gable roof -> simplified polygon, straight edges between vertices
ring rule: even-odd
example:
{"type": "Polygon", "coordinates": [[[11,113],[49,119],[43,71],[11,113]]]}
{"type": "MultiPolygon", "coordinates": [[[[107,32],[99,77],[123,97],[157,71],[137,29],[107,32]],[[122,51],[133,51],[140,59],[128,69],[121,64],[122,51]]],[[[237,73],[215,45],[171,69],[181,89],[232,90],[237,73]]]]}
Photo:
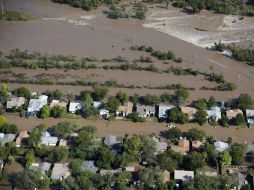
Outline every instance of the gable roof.
{"type": "Polygon", "coordinates": [[[231,118],[235,118],[238,114],[244,115],[243,114],[242,110],[238,109],[232,109],[234,110],[230,110],[226,111],[226,113],[227,117],[231,118]]]}
{"type": "Polygon", "coordinates": [[[53,108],[54,106],[65,107],[67,106],[67,102],[63,101],[56,100],[52,100],[50,104],[50,107],[53,108]]]}
{"type": "Polygon", "coordinates": [[[28,107],[28,112],[40,111],[45,104],[46,106],[47,102],[48,96],[44,95],[41,96],[40,95],[38,99],[30,99],[28,107]]]}
{"type": "Polygon", "coordinates": [[[163,118],[167,117],[167,111],[173,108],[175,106],[171,105],[167,105],[161,104],[159,106],[159,113],[158,114],[159,118],[163,118]]]}
{"type": "Polygon", "coordinates": [[[76,112],[76,111],[81,109],[82,107],[80,103],[74,102],[70,102],[69,108],[69,112],[73,112],[72,113],[76,112]]]}
{"type": "Polygon", "coordinates": [[[155,106],[151,106],[141,105],[137,105],[136,108],[137,108],[136,111],[137,112],[141,115],[146,115],[148,113],[155,113],[155,106]]]}
{"type": "Polygon", "coordinates": [[[229,147],[228,143],[227,143],[220,141],[216,141],[215,143],[214,141],[215,150],[220,151],[218,152],[223,152],[225,150],[229,149],[229,147]]]}
{"type": "Polygon", "coordinates": [[[15,134],[8,134],[0,133],[0,141],[2,146],[6,145],[5,144],[14,140],[16,136],[15,134]]]}
{"type": "Polygon", "coordinates": [[[69,163],[62,164],[60,163],[55,163],[53,168],[52,171],[51,178],[55,180],[60,180],[65,179],[71,175],[70,171],[68,167],[69,163]]]}
{"type": "Polygon", "coordinates": [[[248,109],[246,111],[246,117],[248,118],[249,117],[253,117],[254,115],[254,110],[248,109]]]}
{"type": "Polygon", "coordinates": [[[91,161],[85,161],[81,164],[81,168],[85,170],[88,170],[94,173],[95,173],[99,170],[97,166],[96,168],[94,161],[90,160],[91,161]]]}
{"type": "Polygon", "coordinates": [[[7,101],[7,103],[6,108],[9,109],[10,109],[14,107],[18,108],[18,107],[22,106],[25,102],[26,99],[23,97],[18,97],[16,98],[17,97],[13,98],[9,101],[7,101]]]}
{"type": "Polygon", "coordinates": [[[219,107],[212,107],[211,109],[207,110],[206,110],[208,117],[216,117],[218,119],[222,118],[221,117],[221,111],[219,107]]]}
{"type": "Polygon", "coordinates": [[[125,102],[123,106],[119,106],[119,109],[118,107],[117,112],[126,112],[128,115],[128,113],[132,113],[133,105],[133,103],[129,101],[127,102],[125,102]]]}
{"type": "Polygon", "coordinates": [[[180,108],[182,113],[184,113],[190,115],[196,114],[197,110],[196,108],[192,107],[185,106],[181,106],[180,108]]]}
{"type": "Polygon", "coordinates": [[[40,142],[41,144],[50,145],[56,145],[58,140],[58,137],[54,137],[50,135],[47,131],[46,131],[42,133],[42,136],[40,142]]]}
{"type": "Polygon", "coordinates": [[[21,145],[22,141],[24,138],[28,138],[29,136],[28,132],[26,131],[22,131],[18,134],[20,135],[16,138],[16,145],[19,145],[17,146],[21,145]]]}
{"type": "Polygon", "coordinates": [[[104,139],[104,144],[106,144],[108,146],[112,146],[119,143],[116,138],[116,136],[110,135],[108,137],[107,135],[104,139]]]}
{"type": "Polygon", "coordinates": [[[49,171],[50,167],[51,167],[51,163],[47,162],[42,162],[38,163],[32,163],[30,167],[28,168],[31,170],[38,170],[40,168],[43,173],[44,174],[49,171]]]}

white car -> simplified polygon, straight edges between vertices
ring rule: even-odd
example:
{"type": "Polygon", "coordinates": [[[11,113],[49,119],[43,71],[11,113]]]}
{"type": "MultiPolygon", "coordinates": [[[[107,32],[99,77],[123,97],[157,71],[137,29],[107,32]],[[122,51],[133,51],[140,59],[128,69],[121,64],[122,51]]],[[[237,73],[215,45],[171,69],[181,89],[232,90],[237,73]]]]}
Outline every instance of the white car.
{"type": "Polygon", "coordinates": [[[167,124],[167,128],[172,129],[170,128],[175,128],[175,125],[171,124],[167,124]]]}

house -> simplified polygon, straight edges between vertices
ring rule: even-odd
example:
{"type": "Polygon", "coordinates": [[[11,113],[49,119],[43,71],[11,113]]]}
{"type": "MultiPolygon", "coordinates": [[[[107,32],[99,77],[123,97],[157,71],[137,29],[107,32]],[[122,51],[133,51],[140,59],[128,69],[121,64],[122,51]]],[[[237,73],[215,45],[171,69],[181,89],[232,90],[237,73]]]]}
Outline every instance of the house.
{"type": "Polygon", "coordinates": [[[194,148],[198,149],[203,143],[203,142],[196,140],[191,142],[192,144],[192,148],[194,148]]]}
{"type": "Polygon", "coordinates": [[[93,107],[98,108],[96,109],[100,109],[104,107],[104,103],[100,101],[94,101],[93,103],[93,107]]]}
{"type": "Polygon", "coordinates": [[[229,147],[228,143],[227,143],[220,141],[216,141],[215,143],[214,141],[215,150],[220,151],[218,152],[223,152],[224,150],[228,150],[229,148],[229,147]]]}
{"type": "Polygon", "coordinates": [[[163,183],[166,183],[170,181],[170,172],[169,172],[166,170],[164,170],[163,173],[163,183]]]}
{"type": "Polygon", "coordinates": [[[122,169],[112,170],[106,170],[102,169],[101,171],[100,169],[100,174],[103,175],[113,175],[120,172],[121,170],[122,169]]]}
{"type": "Polygon", "coordinates": [[[43,174],[49,173],[48,172],[51,166],[51,163],[47,162],[41,162],[39,163],[32,163],[29,168],[31,170],[41,170],[43,174]]]}
{"type": "Polygon", "coordinates": [[[155,108],[154,106],[138,105],[136,107],[136,112],[140,115],[138,116],[147,117],[154,117],[155,113],[155,108]]]}
{"type": "Polygon", "coordinates": [[[246,149],[246,153],[250,152],[254,152],[254,144],[248,144],[246,149]]]}
{"type": "Polygon", "coordinates": [[[154,142],[155,140],[156,145],[156,149],[158,153],[165,152],[163,151],[167,150],[168,145],[167,142],[159,141],[161,140],[155,137],[153,137],[154,142]]]}
{"type": "Polygon", "coordinates": [[[194,179],[194,171],[177,170],[176,170],[174,170],[174,179],[176,180],[180,180],[184,182],[186,182],[194,179]]]}
{"type": "Polygon", "coordinates": [[[93,160],[89,160],[91,161],[84,161],[81,165],[81,169],[91,171],[89,172],[96,173],[99,169],[99,168],[95,166],[95,164],[93,160]]]}
{"type": "Polygon", "coordinates": [[[53,108],[54,106],[58,106],[62,108],[66,108],[68,103],[64,101],[54,100],[52,100],[50,104],[50,108],[53,108]]]}
{"type": "Polygon", "coordinates": [[[189,116],[189,120],[194,120],[195,118],[195,117],[197,110],[196,108],[185,106],[181,106],[180,108],[181,112],[188,115],[189,116]]]}
{"type": "Polygon", "coordinates": [[[15,97],[17,98],[13,98],[9,101],[7,101],[7,105],[6,106],[7,110],[10,110],[15,107],[15,108],[19,108],[20,107],[25,103],[26,99],[23,97],[15,97]]]}
{"type": "Polygon", "coordinates": [[[190,148],[190,146],[189,148],[190,144],[189,140],[185,139],[186,138],[182,138],[178,141],[178,145],[171,145],[171,149],[176,152],[183,153],[181,154],[186,154],[186,152],[188,152],[190,148]]]}
{"type": "Polygon", "coordinates": [[[237,174],[237,190],[241,190],[243,186],[247,184],[246,177],[247,176],[239,172],[237,174]]]}
{"type": "Polygon", "coordinates": [[[175,106],[171,105],[159,105],[158,108],[158,118],[161,119],[167,119],[169,110],[170,110],[175,106]]]}
{"type": "Polygon", "coordinates": [[[119,143],[116,138],[116,136],[110,135],[108,137],[107,135],[104,139],[104,144],[106,144],[108,146],[112,146],[119,143]]]}
{"type": "Polygon", "coordinates": [[[125,117],[129,114],[132,113],[133,107],[133,103],[128,101],[129,102],[125,102],[123,106],[119,106],[119,107],[116,112],[116,117],[125,117]]]}
{"type": "Polygon", "coordinates": [[[254,110],[247,109],[246,112],[246,116],[249,129],[250,128],[253,126],[254,126],[254,110]]]}
{"type": "Polygon", "coordinates": [[[243,115],[243,114],[242,110],[238,109],[232,109],[234,110],[230,110],[226,111],[226,116],[230,119],[237,118],[235,117],[239,114],[243,115]]]}
{"type": "Polygon", "coordinates": [[[135,172],[136,171],[135,167],[131,166],[127,166],[129,167],[125,167],[125,171],[128,172],[135,172]]]}
{"type": "Polygon", "coordinates": [[[18,134],[20,135],[16,138],[16,147],[20,147],[21,146],[23,141],[29,137],[29,135],[27,131],[22,131],[18,134]]]}
{"type": "Polygon", "coordinates": [[[68,147],[68,143],[67,140],[63,139],[60,139],[59,144],[59,146],[66,147],[68,147]]]}
{"type": "Polygon", "coordinates": [[[48,96],[44,95],[41,96],[40,95],[38,99],[30,99],[28,107],[28,109],[27,109],[29,114],[35,114],[40,111],[43,107],[44,106],[47,104],[48,96]]]}
{"type": "Polygon", "coordinates": [[[99,111],[100,117],[103,119],[107,119],[108,118],[110,114],[108,110],[102,109],[100,110],[99,111]]]}
{"type": "Polygon", "coordinates": [[[1,146],[3,146],[7,143],[13,141],[16,137],[16,135],[14,134],[8,134],[0,133],[0,140],[1,146]]]}
{"type": "Polygon", "coordinates": [[[63,163],[65,164],[59,163],[55,163],[53,168],[52,170],[51,179],[56,180],[60,180],[60,181],[64,179],[65,179],[71,175],[70,169],[68,167],[69,163],[63,163]]]}
{"type": "Polygon", "coordinates": [[[40,140],[40,144],[43,144],[47,146],[56,146],[56,145],[58,141],[58,137],[54,137],[52,136],[46,131],[47,132],[43,132],[42,135],[42,136],[40,140]]]}
{"type": "Polygon", "coordinates": [[[207,110],[206,109],[208,122],[211,122],[212,120],[219,121],[217,120],[221,119],[221,111],[219,107],[212,107],[211,109],[207,110]]]}
{"type": "Polygon", "coordinates": [[[79,110],[83,108],[82,107],[81,103],[74,102],[70,102],[69,107],[69,112],[75,114],[73,113],[77,113],[75,112],[79,110]]]}

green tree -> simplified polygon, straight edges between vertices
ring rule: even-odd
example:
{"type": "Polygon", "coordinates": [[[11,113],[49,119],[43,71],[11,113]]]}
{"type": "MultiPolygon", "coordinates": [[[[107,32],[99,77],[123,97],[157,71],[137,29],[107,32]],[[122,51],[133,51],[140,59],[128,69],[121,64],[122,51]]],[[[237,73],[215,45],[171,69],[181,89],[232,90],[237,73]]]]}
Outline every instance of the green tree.
{"type": "Polygon", "coordinates": [[[108,93],[108,89],[104,87],[98,85],[94,85],[93,88],[92,96],[95,101],[98,101],[104,98],[108,93]]]}
{"type": "Polygon", "coordinates": [[[0,124],[0,130],[2,133],[11,134],[16,134],[18,132],[18,128],[15,124],[11,124],[7,123],[1,126],[0,124]]]}
{"type": "Polygon", "coordinates": [[[16,96],[21,97],[26,97],[24,98],[29,99],[31,97],[31,93],[30,90],[29,90],[25,87],[21,87],[19,88],[13,91],[15,92],[13,92],[16,96]]]}
{"type": "Polygon", "coordinates": [[[65,138],[69,136],[67,135],[70,135],[73,129],[77,127],[76,123],[75,122],[67,121],[63,121],[65,122],[61,122],[56,125],[53,129],[53,131],[54,135],[55,135],[60,138],[65,138]]]}
{"type": "Polygon", "coordinates": [[[110,96],[107,101],[106,106],[106,107],[111,113],[115,113],[119,106],[120,106],[120,102],[119,101],[116,97],[112,96],[110,96]]]}
{"type": "Polygon", "coordinates": [[[216,106],[217,103],[215,97],[213,96],[211,96],[208,101],[208,107],[210,108],[216,106]]]}
{"type": "Polygon", "coordinates": [[[27,167],[28,165],[28,167],[34,162],[35,162],[36,159],[33,151],[29,151],[25,156],[25,162],[27,167]]]}
{"type": "Polygon", "coordinates": [[[155,160],[155,154],[153,154],[157,151],[156,142],[150,137],[146,136],[142,138],[143,144],[141,152],[142,152],[141,155],[142,160],[143,160],[149,163],[153,163],[155,160]]]}
{"type": "Polygon", "coordinates": [[[204,99],[198,99],[198,101],[196,103],[196,108],[199,110],[206,110],[207,108],[206,100],[204,99]]]}
{"type": "Polygon", "coordinates": [[[180,88],[176,90],[175,93],[175,99],[177,104],[179,105],[183,103],[189,98],[189,94],[187,90],[183,88],[180,88]]]}
{"type": "Polygon", "coordinates": [[[6,124],[7,124],[7,120],[4,116],[0,115],[0,127],[1,127],[6,124]]]}
{"type": "Polygon", "coordinates": [[[206,190],[211,190],[218,189],[217,184],[217,179],[214,177],[207,176],[205,175],[201,175],[199,174],[195,176],[194,180],[193,180],[189,183],[185,183],[183,189],[186,190],[184,189],[206,190]]]}
{"type": "Polygon", "coordinates": [[[192,128],[188,130],[187,135],[188,140],[192,141],[197,140],[202,141],[206,136],[205,132],[196,128],[192,128]]]}
{"type": "Polygon", "coordinates": [[[48,118],[50,115],[50,109],[49,105],[45,105],[45,107],[44,105],[40,112],[39,116],[42,118],[48,118]]]}
{"type": "Polygon", "coordinates": [[[45,131],[46,127],[45,125],[38,125],[40,126],[36,126],[32,131],[30,134],[29,138],[28,139],[28,145],[31,147],[37,147],[39,143],[42,133],[43,132],[45,131]]]}
{"type": "Polygon", "coordinates": [[[137,2],[136,14],[136,18],[143,20],[146,18],[146,13],[147,9],[145,5],[143,3],[139,2],[138,4],[137,2]]]}
{"type": "Polygon", "coordinates": [[[138,177],[141,182],[141,183],[145,190],[146,189],[155,188],[155,190],[157,186],[162,183],[162,171],[158,168],[154,168],[151,167],[143,169],[138,172],[138,177]]]}
{"type": "Polygon", "coordinates": [[[245,154],[245,149],[244,145],[236,144],[235,144],[231,146],[231,150],[230,154],[232,158],[232,163],[235,165],[241,165],[243,163],[245,154]]]}
{"type": "Polygon", "coordinates": [[[245,125],[246,121],[245,123],[245,119],[244,116],[241,114],[237,114],[237,115],[233,120],[233,124],[238,126],[241,125],[245,125]]]}
{"type": "Polygon", "coordinates": [[[178,140],[181,136],[182,133],[180,129],[175,127],[168,130],[168,136],[170,140],[174,142],[178,141],[178,140]]]}
{"type": "Polygon", "coordinates": [[[199,153],[195,151],[193,151],[187,155],[184,159],[183,164],[185,169],[189,170],[193,170],[195,171],[203,167],[204,166],[207,155],[203,153],[199,153]]]}
{"type": "Polygon", "coordinates": [[[1,97],[5,98],[9,97],[9,88],[7,84],[2,84],[0,90],[0,97],[3,96],[1,97]]]}
{"type": "Polygon", "coordinates": [[[137,136],[134,136],[131,138],[127,140],[127,152],[131,155],[134,160],[139,160],[141,155],[141,152],[143,144],[141,137],[136,135],[137,136]]]}
{"type": "Polygon", "coordinates": [[[121,91],[120,91],[116,94],[116,98],[122,103],[120,104],[124,104],[124,101],[125,103],[128,99],[128,95],[125,93],[121,91]]]}
{"type": "Polygon", "coordinates": [[[230,166],[232,162],[232,158],[228,152],[227,151],[223,151],[220,156],[220,160],[222,168],[223,167],[230,166]]]}
{"type": "Polygon", "coordinates": [[[221,118],[220,120],[219,118],[219,124],[224,127],[229,127],[229,118],[225,115],[227,114],[222,113],[221,118]]]}
{"type": "Polygon", "coordinates": [[[55,118],[59,118],[64,117],[67,113],[67,111],[66,107],[61,107],[57,105],[55,106],[51,109],[51,111],[50,115],[55,118]]]}
{"type": "Polygon", "coordinates": [[[195,119],[198,123],[200,125],[204,125],[202,124],[206,123],[207,119],[207,112],[204,110],[199,110],[196,112],[195,119]]]}
{"type": "Polygon", "coordinates": [[[167,171],[172,172],[177,168],[180,161],[173,157],[172,154],[173,153],[167,153],[170,151],[167,151],[162,154],[159,154],[157,158],[157,162],[159,166],[162,170],[169,170],[167,171]]]}
{"type": "Polygon", "coordinates": [[[51,152],[50,150],[49,159],[53,162],[59,162],[64,160],[68,158],[69,153],[68,149],[64,148],[65,147],[61,147],[57,146],[59,147],[54,147],[54,148],[51,152]]]}
{"type": "Polygon", "coordinates": [[[250,107],[253,103],[251,96],[247,94],[242,94],[238,97],[237,102],[237,107],[243,110],[244,110],[250,107]]]}
{"type": "Polygon", "coordinates": [[[103,146],[100,146],[97,152],[96,157],[96,164],[99,168],[110,169],[111,169],[113,164],[114,164],[115,160],[115,155],[107,146],[101,145],[103,146]]]}
{"type": "Polygon", "coordinates": [[[140,115],[136,112],[134,112],[129,114],[128,113],[127,118],[133,121],[134,122],[145,122],[146,120],[146,118],[141,116],[138,116],[140,115]]]}
{"type": "Polygon", "coordinates": [[[131,174],[126,172],[119,172],[117,175],[116,179],[115,188],[117,190],[125,190],[128,183],[131,177],[131,174]]]}

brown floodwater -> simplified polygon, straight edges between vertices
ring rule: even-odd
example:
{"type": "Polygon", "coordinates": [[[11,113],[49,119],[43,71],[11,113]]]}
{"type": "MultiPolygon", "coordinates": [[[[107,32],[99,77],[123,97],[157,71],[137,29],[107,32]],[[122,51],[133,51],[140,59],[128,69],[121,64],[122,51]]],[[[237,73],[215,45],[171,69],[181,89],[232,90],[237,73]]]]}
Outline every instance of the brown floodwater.
{"type": "MultiPolygon", "coordinates": [[[[139,52],[133,52],[128,48],[134,45],[144,45],[165,51],[169,50],[173,50],[176,55],[183,58],[182,66],[189,67],[210,73],[212,68],[214,73],[222,73],[226,80],[238,84],[238,80],[240,75],[240,81],[239,86],[235,92],[223,93],[225,98],[229,98],[230,94],[250,93],[254,98],[254,71],[251,67],[232,60],[222,55],[194,45],[174,37],[170,35],[159,32],[151,28],[145,28],[142,26],[145,22],[133,19],[127,19],[111,20],[106,18],[102,11],[107,9],[103,7],[95,11],[88,12],[63,5],[54,4],[49,0],[11,0],[7,2],[6,7],[13,10],[22,10],[40,17],[36,20],[25,22],[16,22],[0,21],[0,51],[7,52],[13,48],[27,49],[31,51],[38,51],[53,54],[61,53],[74,55],[78,57],[91,56],[95,56],[101,58],[111,58],[120,55],[135,59],[140,56],[139,52]]],[[[196,86],[197,81],[190,77],[183,79],[181,77],[171,79],[169,75],[164,77],[157,77],[152,74],[150,78],[141,72],[135,78],[127,80],[133,80],[137,82],[151,80],[164,84],[170,81],[178,84],[178,80],[196,86]]],[[[127,74],[122,74],[119,72],[115,76],[124,82],[127,74]]],[[[206,96],[206,92],[203,92],[196,97],[206,96]]],[[[131,76],[135,75],[135,71],[131,76]]]]}

